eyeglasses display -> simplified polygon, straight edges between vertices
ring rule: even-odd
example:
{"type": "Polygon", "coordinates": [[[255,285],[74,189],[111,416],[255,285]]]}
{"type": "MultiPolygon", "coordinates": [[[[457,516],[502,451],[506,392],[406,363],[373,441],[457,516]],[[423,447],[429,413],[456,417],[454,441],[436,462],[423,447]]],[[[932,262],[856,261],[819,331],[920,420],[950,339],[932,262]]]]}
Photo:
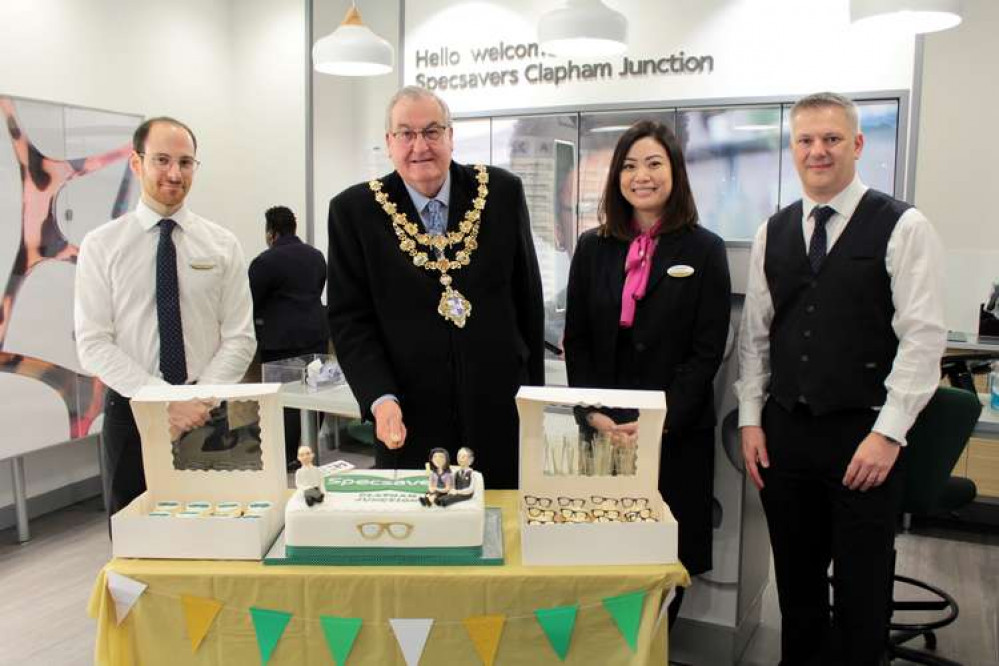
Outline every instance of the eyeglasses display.
{"type": "Polygon", "coordinates": [[[524,500],[528,525],[583,523],[646,522],[659,522],[656,514],[649,506],[649,499],[644,497],[608,497],[596,495],[585,497],[560,496],[556,498],[525,495],[524,500]]]}

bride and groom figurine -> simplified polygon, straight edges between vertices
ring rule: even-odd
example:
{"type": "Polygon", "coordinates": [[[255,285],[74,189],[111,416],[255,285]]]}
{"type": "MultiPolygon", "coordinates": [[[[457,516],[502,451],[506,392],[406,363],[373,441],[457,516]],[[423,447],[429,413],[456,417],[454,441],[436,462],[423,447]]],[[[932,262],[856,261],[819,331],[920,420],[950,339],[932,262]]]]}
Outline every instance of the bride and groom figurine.
{"type": "Polygon", "coordinates": [[[428,491],[419,501],[426,507],[435,506],[445,507],[452,504],[470,499],[474,493],[473,482],[473,472],[471,465],[474,460],[474,454],[472,450],[466,447],[458,449],[457,456],[458,469],[452,469],[450,463],[450,457],[446,449],[440,448],[433,448],[430,453],[430,459],[426,465],[428,477],[428,491]]]}

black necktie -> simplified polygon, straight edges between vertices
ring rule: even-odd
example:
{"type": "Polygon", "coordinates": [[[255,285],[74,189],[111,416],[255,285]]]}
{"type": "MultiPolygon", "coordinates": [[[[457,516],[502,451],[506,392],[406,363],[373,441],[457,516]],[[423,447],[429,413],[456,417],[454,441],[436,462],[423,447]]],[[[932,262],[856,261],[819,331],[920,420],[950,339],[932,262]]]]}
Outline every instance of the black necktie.
{"type": "Polygon", "coordinates": [[[815,225],[809,245],[808,256],[813,272],[818,273],[827,254],[827,237],[826,224],[831,217],[835,214],[835,210],[828,206],[818,206],[813,209],[812,214],[815,225]]]}
{"type": "Polygon", "coordinates": [[[164,380],[171,384],[184,384],[187,378],[186,361],[179,297],[176,251],[171,235],[176,222],[170,219],[164,219],[159,222],[160,236],[157,252],[156,279],[156,300],[160,342],[160,367],[164,380]]]}

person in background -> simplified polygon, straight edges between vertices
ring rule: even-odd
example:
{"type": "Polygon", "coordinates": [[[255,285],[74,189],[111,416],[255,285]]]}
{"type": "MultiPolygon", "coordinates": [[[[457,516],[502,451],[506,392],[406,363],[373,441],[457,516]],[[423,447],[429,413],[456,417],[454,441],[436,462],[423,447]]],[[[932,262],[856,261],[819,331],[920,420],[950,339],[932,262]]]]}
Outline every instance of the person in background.
{"type": "MultiPolygon", "coordinates": [[[[717,235],[700,226],[681,147],[671,130],[658,122],[640,121],[626,131],[615,147],[600,206],[600,226],[581,235],[570,268],[564,345],[569,386],[666,391],[667,410],[661,441],[659,490],[679,523],[679,557],[692,576],[712,569],[712,499],[715,413],[712,381],[722,361],[729,325],[731,303],[730,280],[724,243],[717,235]]],[[[631,410],[593,410],[583,413],[584,429],[603,434],[617,446],[635,440],[637,411],[631,410]]],[[[668,610],[672,627],[683,599],[682,588],[668,610]]]]}
{"type": "MultiPolygon", "coordinates": [[[[254,322],[262,363],[314,354],[326,354],[329,350],[329,333],[325,309],[321,300],[326,281],[327,266],[322,253],[296,236],[297,225],[294,213],[285,206],[275,206],[265,211],[265,237],[268,248],[252,261],[249,268],[249,279],[253,302],[254,322]]],[[[296,458],[300,443],[301,425],[299,410],[286,409],[284,414],[286,459],[290,466],[296,458]]]]}
{"type": "Polygon", "coordinates": [[[332,199],[329,209],[329,312],[331,335],[342,367],[365,418],[375,420],[377,468],[421,468],[435,446],[454,450],[466,444],[475,446],[478,466],[492,488],[515,488],[518,483],[518,418],[514,398],[521,384],[544,384],[542,289],[521,179],[495,167],[461,165],[453,162],[451,115],[443,100],[423,88],[403,87],[388,103],[385,142],[396,170],[382,178],[350,187],[332,199]]]}
{"type": "Polygon", "coordinates": [[[782,664],[846,664],[860,666],[883,664],[892,589],[894,531],[901,500],[903,454],[907,432],[940,383],[940,359],[944,349],[942,249],[932,226],[918,209],[863,185],[855,169],[865,144],[855,103],[839,94],[819,93],[800,99],[791,110],[791,149],[804,197],[777,212],[758,231],[754,240],[739,346],[740,377],[736,385],[743,455],[747,472],[759,490],[769,527],[782,621],[782,664]],[[833,603],[830,609],[829,564],[833,564],[833,603]]]}
{"type": "MultiPolygon", "coordinates": [[[[110,514],[117,512],[145,490],[140,439],[128,400],[142,387],[155,384],[223,384],[240,382],[255,351],[251,300],[244,258],[238,240],[230,231],[193,213],[185,204],[199,163],[196,157],[197,142],[191,129],[179,121],[165,116],[144,121],[135,131],[129,164],[142,189],[136,209],[89,232],[81,244],[75,280],[75,335],[81,367],[107,385],[102,436],[110,514]]],[[[170,431],[176,435],[207,423],[212,404],[196,400],[168,403],[170,431]]]]}

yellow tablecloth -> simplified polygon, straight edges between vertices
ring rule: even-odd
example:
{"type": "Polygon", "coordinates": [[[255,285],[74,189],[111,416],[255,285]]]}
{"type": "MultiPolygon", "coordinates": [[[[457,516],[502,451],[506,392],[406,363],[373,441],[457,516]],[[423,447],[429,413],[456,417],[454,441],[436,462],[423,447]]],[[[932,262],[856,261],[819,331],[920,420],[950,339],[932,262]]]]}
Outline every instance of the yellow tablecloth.
{"type": "Polygon", "coordinates": [[[320,615],[359,617],[364,620],[347,665],[406,665],[388,621],[392,618],[431,618],[435,619],[420,664],[456,666],[481,664],[461,620],[471,616],[500,614],[507,616],[495,664],[663,665],[666,651],[666,621],[656,622],[666,595],[673,586],[690,584],[688,575],[682,565],[526,567],[521,564],[515,491],[489,491],[486,504],[503,509],[506,565],[499,567],[359,567],[269,566],[254,562],[113,559],[96,579],[87,611],[98,621],[95,664],[131,666],[197,664],[237,665],[261,663],[249,607],[257,607],[294,613],[271,658],[269,664],[333,664],[319,620],[320,615]],[[600,600],[640,590],[647,591],[636,652],[631,651],[600,600]],[[561,663],[534,616],[534,610],[574,604],[580,605],[567,659],[561,663]],[[196,653],[192,652],[180,599],[181,595],[213,598],[225,605],[196,653]],[[104,582],[109,570],[149,585],[122,624],[116,627],[114,604],[104,582]]]}

